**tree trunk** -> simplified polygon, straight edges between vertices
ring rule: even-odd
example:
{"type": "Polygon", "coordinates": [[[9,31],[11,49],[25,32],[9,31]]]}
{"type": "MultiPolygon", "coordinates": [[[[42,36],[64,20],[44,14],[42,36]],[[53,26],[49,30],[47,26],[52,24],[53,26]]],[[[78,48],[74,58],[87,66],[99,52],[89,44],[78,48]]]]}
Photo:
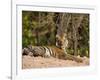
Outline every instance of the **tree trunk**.
{"type": "Polygon", "coordinates": [[[77,19],[78,19],[76,23],[75,19],[76,20],[72,14],[72,22],[73,34],[74,46],[74,55],[77,56],[78,55],[77,52],[78,54],[77,50],[78,52],[77,48],[78,42],[77,38],[78,28],[80,25],[83,19],[84,15],[80,15],[77,19]]]}

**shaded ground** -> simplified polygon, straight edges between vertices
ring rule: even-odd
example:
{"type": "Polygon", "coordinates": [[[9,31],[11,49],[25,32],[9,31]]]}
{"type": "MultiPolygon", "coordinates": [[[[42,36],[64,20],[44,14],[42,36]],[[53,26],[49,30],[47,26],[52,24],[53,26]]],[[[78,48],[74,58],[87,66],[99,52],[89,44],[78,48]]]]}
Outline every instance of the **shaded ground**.
{"type": "Polygon", "coordinates": [[[27,56],[23,56],[22,59],[22,67],[23,69],[36,68],[42,68],[55,67],[68,67],[81,66],[85,66],[89,65],[89,59],[85,57],[81,59],[85,60],[81,63],[78,63],[74,61],[70,60],[63,60],[51,57],[52,58],[35,57],[27,56]]]}

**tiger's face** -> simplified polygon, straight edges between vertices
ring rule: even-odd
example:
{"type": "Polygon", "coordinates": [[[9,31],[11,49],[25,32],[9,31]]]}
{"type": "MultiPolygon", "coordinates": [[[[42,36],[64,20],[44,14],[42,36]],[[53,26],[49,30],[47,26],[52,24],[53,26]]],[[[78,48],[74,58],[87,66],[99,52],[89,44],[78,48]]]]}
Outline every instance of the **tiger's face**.
{"type": "Polygon", "coordinates": [[[61,49],[63,44],[62,40],[58,37],[56,37],[56,46],[61,49]]]}
{"type": "Polygon", "coordinates": [[[68,40],[66,38],[66,34],[61,34],[63,35],[56,35],[56,46],[61,49],[65,51],[66,53],[66,49],[68,45],[68,40]]]}

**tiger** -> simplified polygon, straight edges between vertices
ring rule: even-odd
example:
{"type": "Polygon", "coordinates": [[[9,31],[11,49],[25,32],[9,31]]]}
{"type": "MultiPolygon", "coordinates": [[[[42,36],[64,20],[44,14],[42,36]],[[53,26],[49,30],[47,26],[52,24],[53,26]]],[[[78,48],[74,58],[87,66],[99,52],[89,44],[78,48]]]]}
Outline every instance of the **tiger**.
{"type": "Polygon", "coordinates": [[[61,49],[55,46],[33,46],[31,45],[29,46],[25,48],[24,48],[22,53],[24,54],[22,55],[26,55],[35,56],[33,57],[39,56],[47,58],[52,57],[65,60],[72,60],[78,62],[83,62],[83,60],[75,56],[68,54],[65,53],[64,50],[61,49]]]}

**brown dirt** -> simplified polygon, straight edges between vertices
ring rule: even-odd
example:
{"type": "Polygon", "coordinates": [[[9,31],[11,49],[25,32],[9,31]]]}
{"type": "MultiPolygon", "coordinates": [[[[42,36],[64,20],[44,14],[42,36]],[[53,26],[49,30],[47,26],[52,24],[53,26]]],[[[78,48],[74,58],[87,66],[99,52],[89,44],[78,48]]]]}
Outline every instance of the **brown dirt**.
{"type": "Polygon", "coordinates": [[[51,57],[50,58],[36,57],[27,56],[23,56],[22,59],[22,68],[24,69],[37,68],[42,68],[55,67],[68,67],[81,66],[88,66],[89,64],[89,59],[85,57],[82,57],[83,61],[82,63],[78,63],[74,61],[70,60],[63,60],[51,57]]]}

